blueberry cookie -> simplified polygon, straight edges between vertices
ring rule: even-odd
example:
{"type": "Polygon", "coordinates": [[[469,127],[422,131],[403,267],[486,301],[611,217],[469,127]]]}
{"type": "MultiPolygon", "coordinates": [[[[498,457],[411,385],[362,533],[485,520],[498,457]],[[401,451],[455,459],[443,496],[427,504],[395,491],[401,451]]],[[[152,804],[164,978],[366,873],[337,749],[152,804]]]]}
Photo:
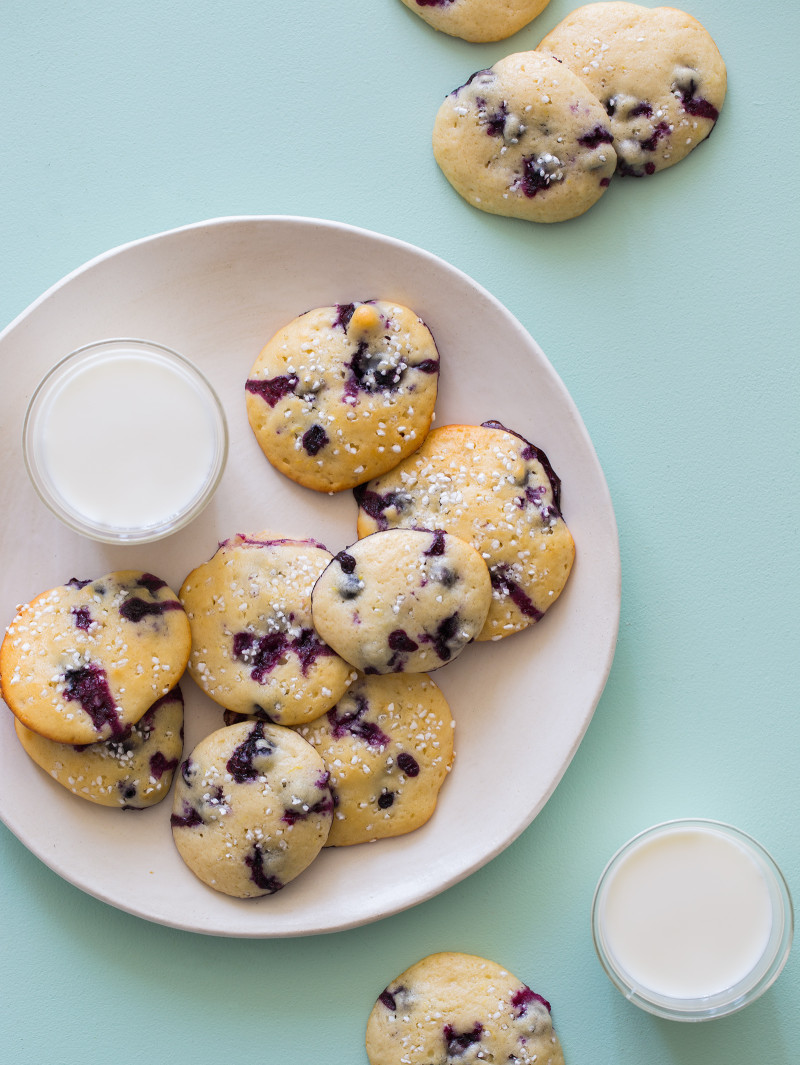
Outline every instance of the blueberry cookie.
{"type": "Polygon", "coordinates": [[[292,480],[318,491],[333,492],[352,487],[387,470],[418,447],[429,429],[437,396],[439,357],[431,332],[414,312],[393,302],[373,301],[313,309],[283,327],[263,349],[245,386],[248,417],[259,444],[271,464],[292,480]]]}
{"type": "Polygon", "coordinates": [[[477,956],[458,953],[439,953],[428,956],[402,973],[380,993],[367,1022],[366,1047],[370,1065],[478,1065],[481,1061],[516,1065],[564,1065],[563,1052],[552,1024],[550,1003],[498,964],[477,956]]]}
{"type": "Polygon", "coordinates": [[[623,175],[647,176],[678,162],[711,133],[725,99],[727,80],[725,64],[711,36],[694,17],[671,7],[649,8],[625,2],[594,3],[575,10],[553,29],[539,44],[536,50],[555,57],[579,77],[604,104],[618,157],[617,171],[623,175]]]}
{"type": "Polygon", "coordinates": [[[175,686],[186,668],[191,640],[188,619],[174,592],[159,577],[138,571],[119,571],[92,581],[71,580],[68,584],[45,592],[21,608],[7,631],[0,650],[0,680],[4,700],[23,725],[51,741],[70,744],[86,744],[121,737],[157,700],[175,686]]]}
{"type": "Polygon", "coordinates": [[[545,9],[550,0],[401,0],[404,4],[435,29],[471,42],[486,42],[497,41],[509,37],[531,21],[545,9]]]}
{"type": "Polygon", "coordinates": [[[381,529],[419,526],[446,531],[472,543],[489,567],[493,596],[486,623],[477,640],[499,639],[537,622],[560,594],[568,578],[574,558],[574,542],[560,512],[560,482],[543,451],[495,421],[478,426],[452,425],[438,428],[430,434],[422,448],[394,471],[354,491],[359,504],[358,533],[362,537],[381,529]]]}
{"type": "Polygon", "coordinates": [[[305,869],[321,850],[330,829],[333,805],[324,763],[312,746],[290,729],[249,720],[219,729],[199,743],[182,765],[177,776],[171,824],[175,843],[182,860],[201,881],[218,891],[241,899],[276,893],[305,869]]]}
{"type": "Polygon", "coordinates": [[[439,792],[453,762],[453,719],[443,694],[430,678],[422,674],[359,677],[334,709],[310,724],[296,727],[298,732],[319,752],[330,774],[330,784],[334,805],[334,818],[326,846],[341,846],[362,843],[410,832],[429,820],[436,806],[439,792]]]}
{"type": "Polygon", "coordinates": [[[436,116],[433,133],[433,153],[444,175],[462,197],[483,211],[545,223],[567,220],[585,212],[604,194],[617,164],[606,111],[584,82],[551,56],[531,51],[509,55],[487,70],[479,71],[446,98],[436,116]]]}
{"type": "Polygon", "coordinates": [[[48,740],[27,728],[18,720],[14,720],[18,739],[30,758],[62,786],[77,796],[99,805],[137,809],[155,805],[167,796],[182,753],[183,735],[183,698],[178,686],[157,701],[138,722],[128,727],[122,735],[103,741],[86,745],[70,745],[48,740]]]}
{"type": "Polygon", "coordinates": [[[488,569],[480,555],[468,542],[441,530],[430,532],[423,529],[396,529],[376,532],[336,555],[316,582],[312,595],[312,615],[317,632],[340,656],[363,672],[382,674],[431,671],[456,658],[482,630],[493,595],[488,569]]]}
{"type": "Polygon", "coordinates": [[[212,699],[225,708],[243,714],[254,714],[278,724],[290,725],[312,720],[332,707],[346,690],[353,670],[319,637],[311,617],[311,590],[333,556],[319,543],[274,538],[267,532],[250,536],[238,535],[222,543],[212,558],[188,574],[179,594],[188,614],[193,641],[188,670],[195,681],[212,699]]]}

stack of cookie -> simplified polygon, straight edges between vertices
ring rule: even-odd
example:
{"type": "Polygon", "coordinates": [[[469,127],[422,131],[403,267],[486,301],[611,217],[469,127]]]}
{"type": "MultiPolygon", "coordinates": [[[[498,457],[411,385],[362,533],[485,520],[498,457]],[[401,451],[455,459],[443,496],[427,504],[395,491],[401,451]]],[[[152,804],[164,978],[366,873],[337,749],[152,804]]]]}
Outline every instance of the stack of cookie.
{"type": "Polygon", "coordinates": [[[614,174],[647,177],[680,161],[711,133],[723,105],[727,83],[726,66],[711,36],[694,17],[671,7],[648,8],[625,2],[605,2],[580,7],[560,23],[531,51],[516,53],[475,74],[447,97],[436,116],[433,134],[434,155],[446,178],[463,198],[483,211],[540,222],[562,221],[581,215],[601,198],[614,174]]]}

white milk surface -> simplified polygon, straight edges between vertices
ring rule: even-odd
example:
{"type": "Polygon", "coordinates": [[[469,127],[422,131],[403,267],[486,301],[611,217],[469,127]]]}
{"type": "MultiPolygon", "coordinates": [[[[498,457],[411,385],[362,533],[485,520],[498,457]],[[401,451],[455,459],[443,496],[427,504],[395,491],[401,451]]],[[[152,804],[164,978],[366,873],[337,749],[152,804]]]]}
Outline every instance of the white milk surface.
{"type": "Polygon", "coordinates": [[[610,878],[599,916],[609,952],[634,983],[658,994],[678,998],[696,998],[714,994],[734,985],[752,970],[766,950],[772,924],[772,906],[768,884],[752,857],[735,842],[707,828],[677,828],[662,835],[644,840],[626,856],[610,878]]]}
{"type": "Polygon", "coordinates": [[[215,429],[209,401],[181,371],[155,356],[121,352],[77,369],[50,398],[42,417],[40,455],[44,472],[69,508],[90,521],[121,529],[145,527],[163,522],[187,507],[204,487],[215,455],[215,429]]]}

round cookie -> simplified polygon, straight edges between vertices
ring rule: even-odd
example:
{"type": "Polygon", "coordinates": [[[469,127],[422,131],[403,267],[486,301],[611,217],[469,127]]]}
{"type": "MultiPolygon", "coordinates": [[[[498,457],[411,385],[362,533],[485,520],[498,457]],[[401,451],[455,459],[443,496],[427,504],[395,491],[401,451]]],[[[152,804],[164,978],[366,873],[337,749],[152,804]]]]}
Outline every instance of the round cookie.
{"type": "Polygon", "coordinates": [[[471,42],[486,42],[497,41],[509,37],[531,21],[545,9],[550,0],[401,0],[404,4],[435,29],[471,42]]]}
{"type": "Polygon", "coordinates": [[[358,535],[363,537],[379,529],[419,526],[444,530],[472,543],[488,565],[493,591],[492,605],[478,640],[500,639],[537,622],[560,594],[568,578],[574,558],[574,542],[560,512],[560,482],[544,453],[525,439],[494,421],[478,426],[451,425],[435,429],[418,452],[388,474],[354,491],[359,504],[358,535]]]}
{"type": "Polygon", "coordinates": [[[536,50],[558,58],[574,73],[582,78],[604,105],[618,158],[617,173],[639,177],[653,174],[681,160],[711,133],[726,96],[727,77],[725,64],[711,36],[694,17],[671,7],[650,8],[623,2],[588,4],[572,12],[541,41],[536,50]]]}
{"type": "Polygon", "coordinates": [[[27,728],[53,741],[70,744],[85,744],[121,737],[159,698],[174,687],[186,668],[191,640],[188,619],[174,592],[158,576],[133,570],[113,572],[92,582],[75,580],[43,593],[21,608],[6,632],[0,652],[0,681],[3,697],[14,714],[27,728]]]}
{"type": "Polygon", "coordinates": [[[143,717],[119,736],[102,742],[76,746],[54,742],[36,734],[15,719],[16,733],[21,744],[31,759],[61,785],[78,797],[103,806],[139,809],[157,804],[168,794],[175,770],[181,759],[183,740],[183,696],[178,686],[153,704],[143,717]]]}
{"type": "Polygon", "coordinates": [[[431,333],[416,313],[398,304],[381,300],[317,308],[296,318],[278,332],[262,350],[245,385],[248,419],[265,456],[276,469],[300,484],[319,491],[335,492],[354,486],[389,469],[417,448],[431,424],[438,388],[439,356],[431,333]]]}
{"type": "Polygon", "coordinates": [[[315,582],[331,560],[331,553],[315,542],[273,538],[264,531],[251,536],[237,535],[222,543],[212,558],[189,573],[179,593],[188,615],[193,640],[188,669],[196,683],[218,704],[237,713],[254,714],[278,724],[290,725],[312,720],[332,707],[345,691],[354,671],[317,635],[311,615],[311,592],[315,582]]]}
{"type": "Polygon", "coordinates": [[[448,952],[429,955],[400,974],[379,996],[367,1021],[366,1050],[371,1065],[444,1065],[456,1061],[461,1065],[477,1065],[481,1062],[512,1063],[516,1065],[564,1065],[563,1051],[552,1024],[550,1003],[497,963],[472,955],[448,952]]]}
{"type": "Polygon", "coordinates": [[[175,844],[183,861],[201,881],[218,891],[241,899],[275,893],[297,876],[316,858],[330,830],[333,806],[324,763],[313,747],[292,730],[255,720],[223,727],[201,741],[182,765],[177,777],[171,823],[175,844]]]}
{"type": "Polygon", "coordinates": [[[298,732],[319,752],[329,772],[334,805],[334,820],[325,846],[345,846],[408,833],[427,822],[435,810],[439,792],[453,762],[453,720],[445,698],[435,683],[424,674],[359,677],[334,709],[310,724],[296,727],[298,732]]]}
{"type": "Polygon", "coordinates": [[[488,569],[480,555],[468,542],[439,530],[432,532],[422,529],[396,529],[375,532],[335,556],[317,581],[312,592],[312,616],[319,635],[344,659],[366,673],[420,672],[433,670],[456,658],[482,630],[493,595],[488,569]]]}
{"type": "Polygon", "coordinates": [[[479,71],[444,100],[434,121],[433,154],[447,180],[467,202],[486,212],[545,223],[563,221],[584,213],[602,196],[616,167],[616,155],[605,109],[582,81],[551,56],[531,51],[509,55],[487,70],[479,71]]]}

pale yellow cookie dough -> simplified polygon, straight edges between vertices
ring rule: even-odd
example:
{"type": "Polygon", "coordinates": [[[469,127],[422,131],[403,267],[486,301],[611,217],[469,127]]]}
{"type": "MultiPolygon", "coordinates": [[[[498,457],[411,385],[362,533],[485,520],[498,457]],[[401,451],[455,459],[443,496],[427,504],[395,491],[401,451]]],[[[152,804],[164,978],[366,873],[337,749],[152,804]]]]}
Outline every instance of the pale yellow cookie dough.
{"type": "Polygon", "coordinates": [[[550,1003],[499,964],[478,956],[451,952],[429,955],[400,974],[381,992],[367,1021],[366,1050],[371,1065],[479,1065],[484,1061],[508,1065],[564,1065],[563,1053],[552,1023],[550,1003]]]}
{"type": "Polygon", "coordinates": [[[435,29],[471,42],[488,42],[502,40],[517,32],[539,15],[547,6],[550,0],[401,0],[405,5],[435,29]]]}
{"type": "Polygon", "coordinates": [[[262,350],[245,385],[248,418],[262,451],[273,466],[292,480],[317,491],[336,492],[352,487],[388,469],[417,448],[426,435],[432,419],[438,389],[439,357],[431,332],[414,311],[392,301],[370,301],[317,308],[298,317],[281,329],[262,350]]]}
{"type": "Polygon", "coordinates": [[[425,674],[360,676],[333,710],[307,725],[295,728],[319,752],[330,774],[330,785],[334,802],[334,818],[326,846],[341,846],[362,843],[411,832],[427,822],[434,812],[442,786],[453,763],[453,718],[440,688],[425,674]]]}
{"type": "Polygon", "coordinates": [[[727,77],[725,64],[709,32],[692,16],[672,7],[649,8],[621,1],[586,5],[573,11],[538,44],[537,51],[556,57],[586,84],[605,107],[618,158],[618,173],[645,177],[680,161],[712,132],[726,95],[727,77]]]}
{"type": "Polygon", "coordinates": [[[419,527],[444,530],[472,543],[489,567],[493,591],[492,604],[479,640],[501,639],[533,624],[552,606],[565,586],[575,556],[574,542],[560,511],[560,482],[543,452],[512,431],[492,422],[480,426],[450,425],[434,429],[421,449],[396,469],[355,491],[359,503],[358,534],[363,537],[379,529],[419,527]]]}

